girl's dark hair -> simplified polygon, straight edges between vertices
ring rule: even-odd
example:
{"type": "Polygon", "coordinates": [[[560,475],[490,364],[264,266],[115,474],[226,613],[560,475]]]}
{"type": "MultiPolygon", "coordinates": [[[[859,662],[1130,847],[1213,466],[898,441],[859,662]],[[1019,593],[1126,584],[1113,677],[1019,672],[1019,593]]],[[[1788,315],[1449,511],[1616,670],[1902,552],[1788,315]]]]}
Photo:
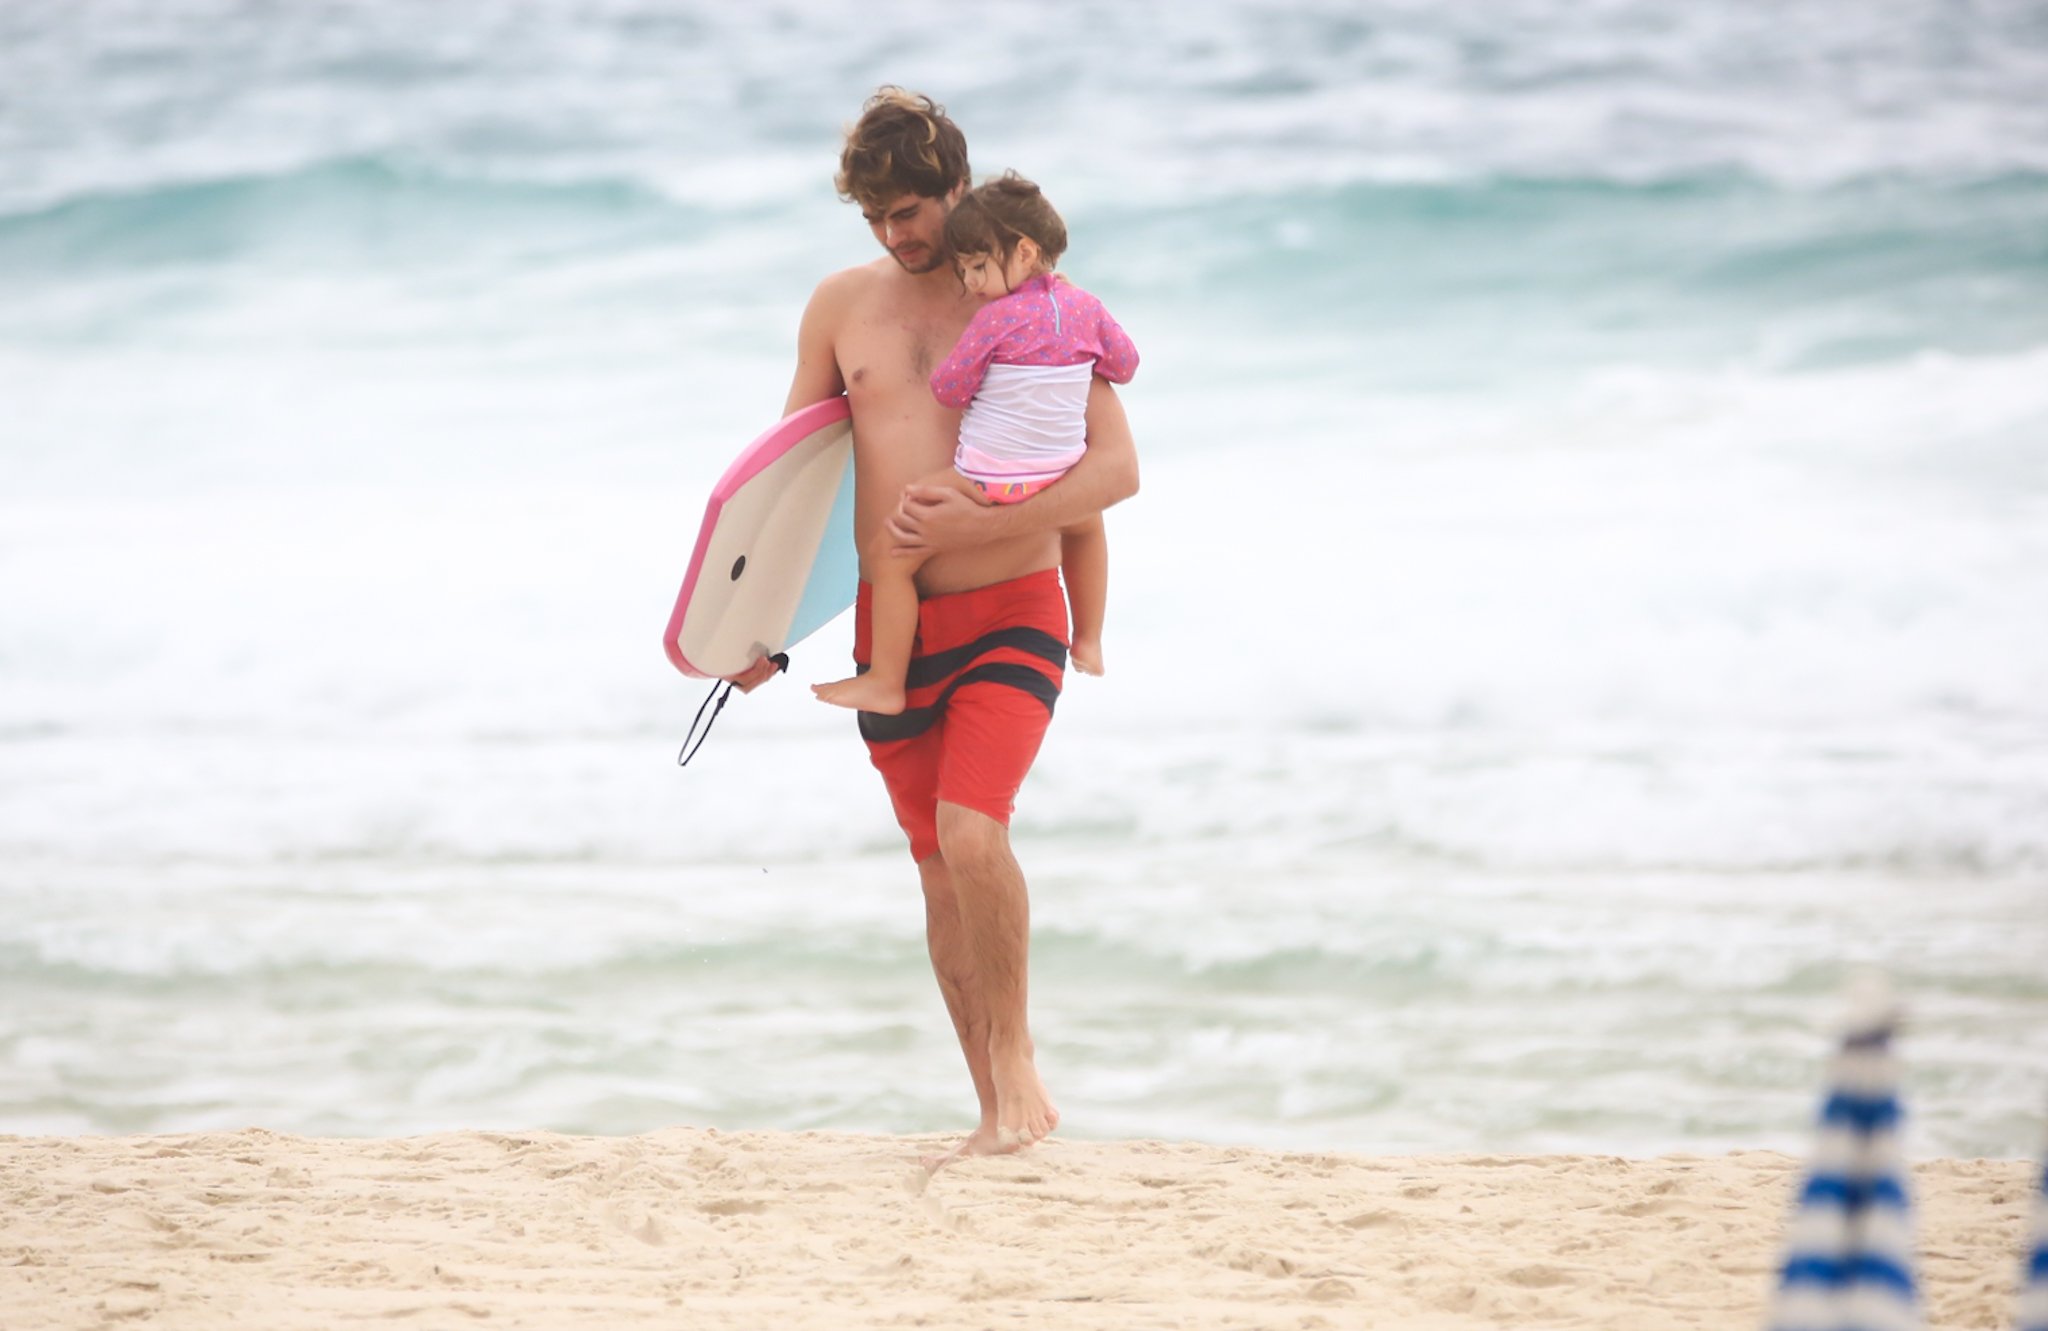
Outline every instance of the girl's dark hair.
{"type": "Polygon", "coordinates": [[[997,253],[1006,265],[1014,253],[1018,239],[1029,237],[1038,248],[1048,266],[1056,262],[1068,245],[1065,224],[1037,185],[1010,170],[966,193],[948,215],[944,231],[946,243],[954,254],[997,253]]]}

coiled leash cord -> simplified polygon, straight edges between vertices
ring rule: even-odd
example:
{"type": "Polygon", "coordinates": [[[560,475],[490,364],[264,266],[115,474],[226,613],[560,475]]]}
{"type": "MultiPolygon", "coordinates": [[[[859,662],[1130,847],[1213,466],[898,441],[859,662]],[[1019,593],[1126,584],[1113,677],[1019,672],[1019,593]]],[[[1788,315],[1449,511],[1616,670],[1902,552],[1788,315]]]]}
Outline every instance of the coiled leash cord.
{"type": "MultiPolygon", "coordinates": [[[[708,739],[712,727],[735,687],[730,681],[721,680],[715,682],[695,716],[678,756],[678,766],[687,766],[708,739]],[[711,711],[708,720],[705,715],[707,707],[711,711]]],[[[776,664],[778,673],[786,672],[789,667],[788,653],[777,653],[768,658],[776,664]]]]}

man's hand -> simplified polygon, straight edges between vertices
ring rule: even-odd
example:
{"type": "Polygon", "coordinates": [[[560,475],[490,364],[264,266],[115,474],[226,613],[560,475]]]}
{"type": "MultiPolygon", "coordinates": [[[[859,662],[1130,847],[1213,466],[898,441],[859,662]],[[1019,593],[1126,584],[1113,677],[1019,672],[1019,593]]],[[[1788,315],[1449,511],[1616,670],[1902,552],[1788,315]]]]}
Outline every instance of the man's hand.
{"type": "Polygon", "coordinates": [[[896,541],[891,553],[931,555],[985,544],[994,536],[988,529],[992,503],[947,486],[906,486],[897,509],[886,521],[887,528],[896,541]]]}
{"type": "Polygon", "coordinates": [[[1038,533],[1060,531],[1089,520],[1138,491],[1138,473],[1135,451],[1128,424],[1113,388],[1098,376],[1091,380],[1087,422],[1087,452],[1061,480],[1020,503],[997,505],[983,495],[943,486],[909,486],[884,525],[895,543],[892,554],[931,556],[1038,533]]]}
{"type": "Polygon", "coordinates": [[[779,672],[781,667],[773,657],[764,657],[757,660],[743,671],[724,678],[737,687],[743,694],[750,693],[761,684],[779,672]]]}

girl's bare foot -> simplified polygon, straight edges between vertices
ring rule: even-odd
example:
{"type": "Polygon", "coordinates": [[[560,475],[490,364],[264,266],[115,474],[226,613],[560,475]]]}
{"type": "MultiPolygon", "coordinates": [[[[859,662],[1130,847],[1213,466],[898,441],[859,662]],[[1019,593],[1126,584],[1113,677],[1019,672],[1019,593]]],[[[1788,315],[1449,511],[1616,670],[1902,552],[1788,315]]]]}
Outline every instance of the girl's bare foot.
{"type": "Polygon", "coordinates": [[[871,673],[837,681],[813,686],[814,695],[821,701],[849,708],[886,715],[899,715],[906,707],[905,691],[900,685],[892,687],[871,673]]]}
{"type": "Polygon", "coordinates": [[[1082,673],[1093,676],[1100,676],[1104,674],[1101,642],[1099,638],[1076,636],[1073,640],[1069,655],[1074,667],[1082,673]]]}

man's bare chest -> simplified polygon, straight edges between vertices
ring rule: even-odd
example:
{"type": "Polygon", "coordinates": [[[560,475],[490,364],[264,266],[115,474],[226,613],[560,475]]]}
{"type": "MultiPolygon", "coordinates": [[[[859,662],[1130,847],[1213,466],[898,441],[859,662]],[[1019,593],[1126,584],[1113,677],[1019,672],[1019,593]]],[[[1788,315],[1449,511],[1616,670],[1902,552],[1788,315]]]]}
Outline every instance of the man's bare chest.
{"type": "Polygon", "coordinates": [[[917,392],[929,396],[929,381],[934,370],[949,355],[968,322],[967,313],[875,310],[859,313],[843,327],[834,349],[849,393],[855,396],[894,396],[901,392],[917,392]]]}

